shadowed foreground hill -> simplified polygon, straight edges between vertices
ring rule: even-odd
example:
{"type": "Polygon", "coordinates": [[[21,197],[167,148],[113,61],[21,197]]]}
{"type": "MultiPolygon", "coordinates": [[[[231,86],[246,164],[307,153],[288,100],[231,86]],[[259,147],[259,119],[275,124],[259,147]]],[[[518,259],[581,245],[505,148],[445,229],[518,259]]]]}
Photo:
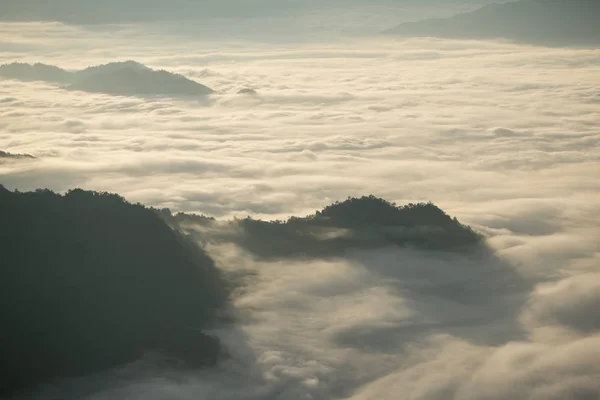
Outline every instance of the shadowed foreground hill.
{"type": "Polygon", "coordinates": [[[136,360],[148,351],[157,351],[194,367],[214,365],[221,351],[218,340],[202,332],[214,325],[228,298],[227,286],[211,259],[199,248],[167,224],[194,234],[199,240],[236,243],[260,257],[313,257],[342,255],[346,250],[376,248],[393,245],[435,250],[465,250],[479,243],[483,237],[430,203],[412,204],[401,207],[373,196],[354,198],[332,204],[310,216],[282,221],[262,221],[249,218],[220,223],[213,218],[152,209],[128,203],[118,195],[75,189],[62,196],[45,189],[24,193],[8,191],[0,185],[0,324],[0,396],[56,377],[85,375],[136,360]]]}
{"type": "Polygon", "coordinates": [[[477,39],[492,39],[503,38],[524,43],[551,46],[600,46],[600,30],[597,25],[600,18],[600,0],[521,0],[499,4],[491,4],[474,11],[443,19],[432,19],[416,22],[405,23],[386,32],[387,33],[406,37],[423,36],[446,38],[477,39]]]}
{"type": "Polygon", "coordinates": [[[137,359],[146,351],[156,351],[187,362],[192,368],[215,364],[220,351],[219,341],[200,330],[210,327],[227,298],[227,290],[211,259],[201,250],[171,228],[154,212],[140,205],[129,204],[117,195],[75,190],[61,196],[45,189],[27,193],[11,192],[0,185],[0,321],[0,396],[58,376],[85,375],[137,359]]]}
{"type": "Polygon", "coordinates": [[[293,217],[285,221],[264,221],[248,218],[230,222],[230,229],[213,230],[208,228],[216,223],[207,217],[178,214],[171,218],[180,228],[194,232],[201,240],[208,241],[216,239],[235,242],[250,251],[263,257],[302,256],[317,256],[338,255],[348,250],[374,248],[392,245],[407,246],[435,250],[464,250],[481,242],[483,237],[467,226],[460,223],[456,218],[452,218],[432,203],[409,204],[401,207],[382,199],[372,196],[358,198],[350,198],[343,202],[337,202],[312,215],[303,218],[293,217]]]}
{"type": "Polygon", "coordinates": [[[80,71],[72,72],[54,66],[37,63],[32,65],[24,63],[15,63],[0,65],[0,76],[5,78],[26,81],[42,81],[55,84],[62,84],[65,89],[115,95],[134,96],[162,95],[167,96],[204,96],[214,92],[206,86],[180,75],[163,70],[155,70],[134,61],[125,62],[116,62],[103,65],[90,67],[80,71]]]}

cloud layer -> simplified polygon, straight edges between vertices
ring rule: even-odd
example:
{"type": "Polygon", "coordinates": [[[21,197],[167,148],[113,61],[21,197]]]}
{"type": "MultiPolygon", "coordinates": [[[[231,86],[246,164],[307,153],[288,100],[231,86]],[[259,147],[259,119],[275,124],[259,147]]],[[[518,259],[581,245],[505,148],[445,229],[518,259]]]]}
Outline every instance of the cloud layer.
{"type": "Polygon", "coordinates": [[[155,68],[166,68],[202,82],[218,91],[206,102],[118,97],[65,91],[43,84],[0,80],[0,150],[34,155],[36,159],[0,160],[0,183],[21,190],[46,187],[62,191],[75,186],[119,192],[131,201],[228,218],[250,214],[270,218],[308,214],[334,200],[371,193],[399,203],[429,200],[486,234],[494,255],[462,257],[395,249],[349,254],[339,259],[305,262],[290,260],[260,261],[227,244],[213,245],[209,250],[223,269],[246,277],[248,283],[234,299],[234,312],[240,323],[219,332],[235,355],[221,370],[189,375],[161,370],[143,363],[92,381],[84,380],[71,398],[148,398],[347,399],[591,399],[600,395],[598,304],[600,237],[599,111],[600,55],[596,50],[547,49],[488,42],[386,39],[286,45],[251,42],[208,42],[182,36],[162,36],[152,27],[129,26],[115,32],[90,31],[58,24],[1,24],[2,61],[42,62],[70,69],[131,58],[155,68]],[[257,96],[237,94],[241,88],[255,88],[257,96]]]}

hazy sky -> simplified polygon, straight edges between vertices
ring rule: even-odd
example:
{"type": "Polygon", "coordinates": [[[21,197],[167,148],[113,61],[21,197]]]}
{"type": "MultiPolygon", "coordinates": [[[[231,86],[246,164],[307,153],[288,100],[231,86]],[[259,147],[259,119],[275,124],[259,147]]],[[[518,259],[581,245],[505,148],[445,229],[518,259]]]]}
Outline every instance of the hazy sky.
{"type": "Polygon", "coordinates": [[[321,37],[325,34],[354,34],[376,33],[405,21],[417,20],[429,17],[447,17],[457,12],[470,10],[495,0],[432,0],[424,1],[406,0],[402,1],[380,0],[375,1],[355,0],[331,0],[325,1],[301,0],[174,0],[166,2],[162,0],[107,0],[100,2],[93,0],[57,0],[50,2],[42,0],[3,0],[0,4],[0,21],[58,21],[77,24],[96,24],[159,21],[168,32],[181,31],[211,36],[220,35],[251,37],[258,37],[263,40],[277,41],[281,35],[299,37],[321,37]]]}
{"type": "Polygon", "coordinates": [[[334,260],[261,262],[233,247],[213,245],[208,250],[222,269],[251,272],[251,284],[232,299],[237,323],[217,331],[235,357],[218,369],[189,375],[155,369],[143,363],[104,376],[64,383],[60,398],[113,399],[353,399],[466,400],[485,399],[588,399],[600,396],[600,276],[599,272],[600,236],[600,54],[597,50],[544,48],[493,42],[374,38],[285,43],[197,38],[146,25],[83,28],[55,23],[1,23],[0,28],[0,62],[43,62],[69,69],[128,59],[183,74],[218,91],[206,100],[122,97],[66,91],[46,83],[0,80],[0,150],[33,154],[37,160],[0,161],[0,184],[24,190],[46,187],[61,191],[76,187],[119,192],[131,201],[228,218],[250,214],[270,218],[306,214],[333,201],[371,193],[399,203],[430,200],[485,234],[495,257],[447,255],[397,249],[352,253],[334,260]],[[254,88],[258,96],[237,95],[241,88],[254,88]]]}
{"type": "Polygon", "coordinates": [[[499,0],[373,0],[329,0],[325,1],[313,0],[174,0],[167,2],[159,0],[108,0],[101,2],[90,0],[56,0],[51,3],[43,0],[4,0],[0,6],[5,18],[18,17],[25,17],[29,15],[53,15],[60,18],[70,18],[87,14],[91,17],[92,12],[102,13],[101,17],[110,16],[114,18],[119,18],[118,14],[124,14],[123,18],[143,18],[147,16],[155,16],[166,19],[172,16],[180,17],[188,12],[187,17],[234,16],[252,16],[284,13],[288,12],[295,13],[321,9],[383,6],[392,7],[420,5],[428,7],[459,6],[467,6],[498,2],[506,2],[499,0]]]}

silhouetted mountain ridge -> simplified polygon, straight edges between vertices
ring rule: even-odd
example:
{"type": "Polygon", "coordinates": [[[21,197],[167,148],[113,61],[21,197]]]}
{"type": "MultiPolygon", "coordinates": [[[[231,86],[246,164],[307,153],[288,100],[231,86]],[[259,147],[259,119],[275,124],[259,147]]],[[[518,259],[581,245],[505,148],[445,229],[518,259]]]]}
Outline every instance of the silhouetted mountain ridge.
{"type": "Polygon", "coordinates": [[[91,77],[95,75],[100,74],[114,72],[124,69],[127,69],[137,71],[151,71],[152,69],[138,62],[132,60],[113,62],[94,66],[90,66],[82,70],[75,72],[77,78],[82,79],[91,77]]]}
{"type": "Polygon", "coordinates": [[[23,81],[41,81],[63,84],[65,89],[116,95],[134,96],[155,95],[200,96],[211,94],[213,90],[204,85],[189,79],[180,74],[176,74],[163,70],[155,70],[134,61],[127,61],[123,62],[115,62],[102,65],[89,67],[80,71],[70,72],[55,66],[37,63],[33,65],[24,63],[15,63],[0,65],[0,76],[23,81]]]}
{"type": "Polygon", "coordinates": [[[401,36],[426,36],[448,38],[475,39],[490,39],[503,38],[519,42],[552,46],[592,46],[596,47],[600,45],[600,29],[598,29],[598,20],[600,20],[600,2],[596,0],[522,0],[514,2],[487,5],[475,11],[443,19],[432,19],[405,23],[385,32],[401,36]]]}
{"type": "Polygon", "coordinates": [[[317,224],[331,225],[350,228],[354,227],[377,226],[430,226],[451,227],[455,226],[455,221],[431,202],[425,203],[410,204],[403,206],[398,206],[383,199],[371,195],[358,198],[349,198],[342,202],[335,202],[307,219],[312,223],[317,224]]]}
{"type": "Polygon", "coordinates": [[[191,215],[179,213],[173,216],[168,212],[163,212],[170,220],[171,224],[194,235],[201,241],[208,242],[212,240],[233,242],[262,257],[301,256],[305,257],[338,255],[348,250],[376,248],[392,245],[409,246],[433,250],[464,250],[481,243],[483,237],[467,226],[460,223],[456,218],[452,218],[432,203],[410,204],[400,207],[383,199],[371,195],[358,198],[349,198],[342,202],[336,202],[313,214],[306,217],[292,217],[285,221],[264,221],[251,218],[239,219],[228,222],[233,229],[216,230],[212,229],[204,230],[200,227],[210,227],[218,222],[213,219],[203,216],[191,215]]]}

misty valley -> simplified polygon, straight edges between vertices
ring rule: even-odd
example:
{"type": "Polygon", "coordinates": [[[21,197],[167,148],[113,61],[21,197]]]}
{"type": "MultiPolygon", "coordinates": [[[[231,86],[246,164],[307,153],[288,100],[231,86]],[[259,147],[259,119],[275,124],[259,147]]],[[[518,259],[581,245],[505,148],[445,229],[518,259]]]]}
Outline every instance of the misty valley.
{"type": "MultiPolygon", "coordinates": [[[[501,303],[517,306],[515,299],[531,288],[487,248],[482,236],[430,203],[411,204],[400,207],[371,195],[337,202],[307,217],[292,217],[285,221],[263,221],[250,218],[223,221],[210,217],[156,209],[130,203],[116,194],[75,189],[61,195],[46,189],[27,193],[0,189],[4,267],[1,273],[4,321],[2,358],[2,394],[11,395],[52,382],[68,388],[62,380],[105,371],[144,359],[152,365],[186,372],[213,368],[233,357],[214,331],[229,324],[228,307],[261,270],[220,268],[210,256],[235,245],[246,262],[260,260],[286,268],[285,262],[351,262],[363,264],[371,279],[392,279],[389,290],[411,291],[413,299],[435,295],[447,316],[431,309],[429,318],[388,319],[384,325],[342,329],[331,338],[344,347],[369,352],[396,346],[416,334],[448,330],[465,335],[471,323],[493,323],[497,315],[485,316],[501,303]],[[403,261],[414,265],[414,258],[430,258],[436,265],[427,268],[417,265],[402,266],[403,261]],[[456,312],[455,307],[472,307],[471,316],[456,312]],[[389,257],[383,262],[367,262],[364,257],[389,257]],[[437,268],[453,268],[444,273],[437,268]],[[456,280],[458,272],[465,275],[456,280]]],[[[353,288],[340,288],[329,295],[338,297],[353,288]]],[[[335,389],[341,394],[351,391],[351,384],[335,389]]],[[[492,335],[477,340],[492,341],[499,340],[492,335]]],[[[91,389],[83,387],[79,396],[91,389]]]]}
{"type": "Polygon", "coordinates": [[[93,373],[141,358],[146,353],[154,351],[193,366],[211,366],[227,354],[216,337],[204,332],[219,325],[219,315],[225,312],[226,302],[239,283],[222,275],[210,257],[187,232],[194,231],[202,243],[235,243],[262,257],[295,257],[342,256],[347,250],[367,248],[381,249],[391,245],[429,248],[465,252],[480,245],[480,237],[469,228],[452,219],[432,204],[418,204],[399,208],[373,196],[336,203],[308,218],[292,218],[285,222],[248,219],[230,222],[219,222],[212,218],[153,209],[131,204],[115,194],[73,190],[62,196],[49,190],[22,193],[9,191],[1,186],[0,193],[3,227],[2,240],[4,244],[2,278],[4,329],[2,372],[4,394],[55,378],[93,373]],[[338,239],[322,237],[319,227],[340,230],[349,227],[349,232],[339,234],[338,239]]]}

